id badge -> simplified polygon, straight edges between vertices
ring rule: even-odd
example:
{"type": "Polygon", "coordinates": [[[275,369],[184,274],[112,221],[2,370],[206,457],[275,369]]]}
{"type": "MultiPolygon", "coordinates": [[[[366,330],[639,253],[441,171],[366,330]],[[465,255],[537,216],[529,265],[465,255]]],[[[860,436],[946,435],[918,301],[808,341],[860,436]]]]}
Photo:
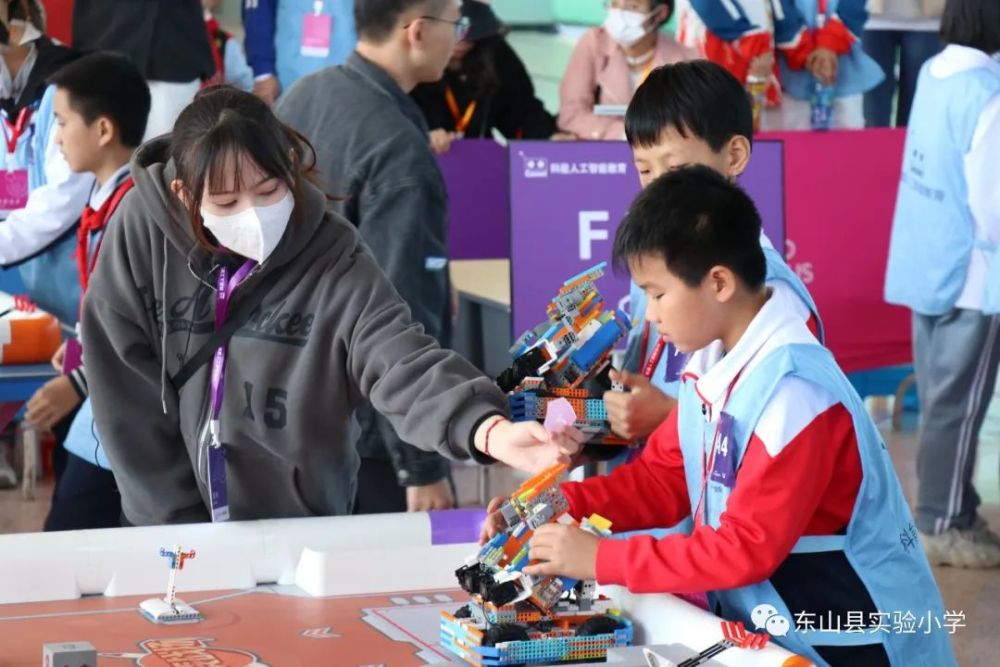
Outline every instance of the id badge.
{"type": "Polygon", "coordinates": [[[82,346],[78,338],[68,338],[66,342],[63,365],[63,374],[68,375],[81,366],[83,362],[82,355],[83,351],[82,346]]]}
{"type": "Polygon", "coordinates": [[[24,169],[10,170],[0,168],[0,210],[12,211],[24,208],[28,200],[28,171],[24,169]]]}
{"type": "Polygon", "coordinates": [[[671,342],[665,351],[667,356],[664,374],[664,380],[669,383],[679,381],[687,364],[689,359],[689,355],[679,351],[671,342]]]}
{"type": "Polygon", "coordinates": [[[717,436],[715,440],[715,448],[713,465],[711,471],[710,480],[732,489],[734,485],[735,475],[735,443],[734,438],[733,419],[731,415],[723,411],[720,415],[718,425],[717,436]]]}
{"type": "Polygon", "coordinates": [[[329,57],[331,48],[333,22],[331,14],[316,12],[309,12],[303,18],[302,38],[300,52],[302,56],[325,59],[329,57]]]}
{"type": "Polygon", "coordinates": [[[209,444],[208,451],[209,491],[210,495],[213,522],[221,522],[228,521],[230,517],[228,498],[225,458],[225,445],[213,446],[209,444]]]}

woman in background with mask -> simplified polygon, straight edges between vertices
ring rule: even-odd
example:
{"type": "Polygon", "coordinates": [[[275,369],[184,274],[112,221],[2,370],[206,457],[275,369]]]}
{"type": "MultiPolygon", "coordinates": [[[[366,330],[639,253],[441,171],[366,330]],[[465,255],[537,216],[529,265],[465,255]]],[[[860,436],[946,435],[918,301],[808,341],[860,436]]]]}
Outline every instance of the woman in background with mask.
{"type": "Polygon", "coordinates": [[[207,90],[179,116],[172,135],[144,144],[133,159],[134,189],[123,199],[109,227],[84,306],[83,333],[95,422],[121,492],[124,518],[136,525],[350,514],[359,463],[350,416],[366,399],[387,417],[406,442],[458,459],[500,460],[525,470],[538,471],[575,453],[583,436],[572,429],[550,436],[538,422],[513,424],[504,417],[507,397],[475,368],[425,335],[349,223],[328,210],[328,198],[311,181],[315,156],[306,139],[277,120],[266,103],[251,94],[225,88],[207,90]]]}
{"type": "Polygon", "coordinates": [[[652,69],[662,65],[695,58],[696,54],[680,45],[670,36],[661,32],[660,28],[669,20],[673,10],[673,0],[611,0],[607,5],[607,16],[603,25],[587,31],[579,40],[569,62],[560,88],[561,108],[558,120],[559,127],[580,139],[603,140],[625,140],[624,115],[608,115],[597,106],[623,107],[628,105],[634,92],[652,69]]]}

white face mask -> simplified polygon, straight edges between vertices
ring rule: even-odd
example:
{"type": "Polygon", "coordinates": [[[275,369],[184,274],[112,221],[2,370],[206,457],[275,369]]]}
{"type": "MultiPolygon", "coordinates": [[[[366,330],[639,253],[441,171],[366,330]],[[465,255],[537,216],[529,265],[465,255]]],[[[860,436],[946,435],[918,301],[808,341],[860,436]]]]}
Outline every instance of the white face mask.
{"type": "Polygon", "coordinates": [[[610,8],[603,26],[606,32],[619,44],[625,48],[629,48],[652,31],[646,27],[646,22],[656,11],[644,15],[639,12],[610,8]]]}
{"type": "Polygon", "coordinates": [[[283,236],[288,225],[295,204],[293,194],[289,190],[281,201],[271,205],[262,207],[251,207],[239,213],[227,216],[218,216],[207,212],[202,206],[201,213],[205,227],[211,232],[222,246],[244,257],[263,263],[275,249],[283,236]]]}

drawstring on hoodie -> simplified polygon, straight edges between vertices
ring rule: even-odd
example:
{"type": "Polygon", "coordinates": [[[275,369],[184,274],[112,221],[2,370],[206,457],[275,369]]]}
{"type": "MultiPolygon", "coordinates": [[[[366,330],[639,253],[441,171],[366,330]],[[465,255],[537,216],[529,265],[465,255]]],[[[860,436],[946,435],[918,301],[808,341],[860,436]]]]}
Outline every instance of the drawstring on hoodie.
{"type": "Polygon", "coordinates": [[[163,290],[162,297],[161,324],[161,398],[162,409],[164,416],[168,414],[166,398],[167,368],[167,326],[166,322],[167,316],[167,302],[168,260],[169,255],[167,235],[163,235],[163,259],[162,280],[163,290]]]}

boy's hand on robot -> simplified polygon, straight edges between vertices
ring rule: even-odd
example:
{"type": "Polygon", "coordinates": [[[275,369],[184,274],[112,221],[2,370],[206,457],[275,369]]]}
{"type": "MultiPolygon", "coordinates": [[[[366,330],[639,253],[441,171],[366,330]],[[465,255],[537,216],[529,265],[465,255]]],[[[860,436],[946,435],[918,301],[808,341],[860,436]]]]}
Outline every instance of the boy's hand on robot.
{"type": "Polygon", "coordinates": [[[524,568],[524,573],[533,576],[562,576],[582,580],[596,579],[596,563],[597,553],[601,538],[574,526],[559,524],[548,524],[538,527],[529,543],[529,557],[534,563],[524,568]]]}
{"type": "Polygon", "coordinates": [[[500,508],[506,500],[507,496],[497,496],[490,501],[487,507],[487,515],[481,530],[479,541],[480,547],[488,541],[506,529],[507,525],[500,511],[500,508]]]}
{"type": "Polygon", "coordinates": [[[610,378],[614,383],[620,383],[630,390],[626,392],[612,391],[606,392],[603,397],[612,431],[625,439],[634,441],[647,437],[664,422],[677,402],[655,387],[645,376],[625,371],[611,371],[610,378]]]}

